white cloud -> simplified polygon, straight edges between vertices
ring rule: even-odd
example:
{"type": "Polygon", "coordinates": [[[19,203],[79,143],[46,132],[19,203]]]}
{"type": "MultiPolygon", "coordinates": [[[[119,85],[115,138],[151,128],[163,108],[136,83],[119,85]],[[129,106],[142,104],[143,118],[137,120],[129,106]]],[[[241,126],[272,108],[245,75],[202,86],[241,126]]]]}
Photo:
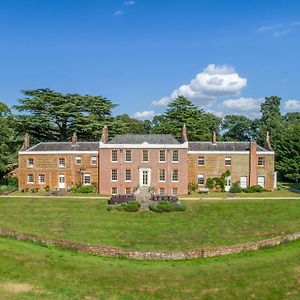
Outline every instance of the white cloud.
{"type": "Polygon", "coordinates": [[[257,32],[270,32],[274,37],[278,37],[283,36],[293,31],[295,28],[300,26],[300,22],[292,22],[294,23],[282,24],[277,24],[265,26],[262,26],[257,29],[257,32]]]}
{"type": "Polygon", "coordinates": [[[114,14],[114,16],[119,16],[123,15],[123,11],[121,10],[117,10],[114,14]]]}
{"type": "Polygon", "coordinates": [[[247,112],[256,113],[260,110],[260,106],[264,99],[262,98],[257,99],[253,98],[247,98],[241,97],[237,99],[228,99],[224,101],[223,102],[223,106],[228,112],[232,113],[243,112],[247,112]]]}
{"type": "Polygon", "coordinates": [[[155,115],[154,111],[152,109],[151,111],[147,111],[137,112],[134,113],[133,117],[140,120],[152,119],[155,115]]]}
{"type": "Polygon", "coordinates": [[[201,73],[197,74],[195,78],[191,80],[189,84],[185,84],[176,89],[168,96],[152,102],[155,105],[159,105],[164,106],[175,99],[179,95],[185,96],[195,102],[199,102],[204,105],[211,101],[223,96],[235,95],[239,95],[240,91],[247,85],[247,79],[239,76],[232,66],[228,65],[221,65],[209,64],[201,73]]]}
{"type": "Polygon", "coordinates": [[[300,100],[287,100],[284,104],[284,109],[287,110],[296,111],[300,111],[300,100]]]}
{"type": "Polygon", "coordinates": [[[132,0],[127,0],[129,1],[124,1],[124,5],[129,5],[127,6],[131,5],[135,5],[136,2],[132,0]]]}

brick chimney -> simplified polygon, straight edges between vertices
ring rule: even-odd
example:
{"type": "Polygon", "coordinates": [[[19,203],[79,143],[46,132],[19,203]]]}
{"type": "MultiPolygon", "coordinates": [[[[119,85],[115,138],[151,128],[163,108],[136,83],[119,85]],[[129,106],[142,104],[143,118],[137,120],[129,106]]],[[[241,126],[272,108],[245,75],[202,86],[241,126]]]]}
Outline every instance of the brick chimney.
{"type": "Polygon", "coordinates": [[[217,140],[216,136],[216,132],[214,131],[212,135],[212,144],[216,144],[217,140]]]}
{"type": "Polygon", "coordinates": [[[103,128],[102,127],[102,131],[101,142],[104,143],[108,143],[109,137],[109,133],[108,128],[105,124],[103,128]]]}
{"type": "Polygon", "coordinates": [[[76,132],[74,132],[72,138],[72,146],[76,146],[77,142],[77,136],[76,132]]]}
{"type": "Polygon", "coordinates": [[[265,144],[264,146],[266,150],[272,151],[272,149],[270,141],[269,131],[266,132],[265,144]]]}
{"type": "Polygon", "coordinates": [[[24,142],[22,147],[22,151],[25,151],[29,149],[30,147],[30,138],[28,133],[26,133],[24,137],[24,142]]]}
{"type": "Polygon", "coordinates": [[[188,142],[187,133],[187,129],[185,123],[184,123],[182,128],[181,133],[182,142],[188,142]]]}
{"type": "Polygon", "coordinates": [[[251,141],[250,144],[249,164],[249,186],[257,185],[257,166],[258,162],[257,153],[257,146],[256,141],[251,141]]]}

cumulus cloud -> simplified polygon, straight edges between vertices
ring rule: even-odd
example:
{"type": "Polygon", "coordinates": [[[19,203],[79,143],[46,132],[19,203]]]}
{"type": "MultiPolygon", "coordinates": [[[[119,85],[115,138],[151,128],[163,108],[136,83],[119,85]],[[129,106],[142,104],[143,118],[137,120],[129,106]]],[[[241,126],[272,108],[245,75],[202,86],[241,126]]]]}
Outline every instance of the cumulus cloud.
{"type": "Polygon", "coordinates": [[[152,109],[151,111],[147,111],[137,112],[134,113],[133,117],[140,120],[152,119],[155,115],[154,111],[152,109]]]}
{"type": "Polygon", "coordinates": [[[174,100],[178,95],[182,95],[187,97],[193,101],[199,102],[204,105],[211,101],[223,96],[238,95],[243,88],[247,85],[247,79],[242,77],[236,72],[232,66],[228,65],[221,65],[209,64],[201,73],[197,74],[195,78],[191,80],[189,84],[185,84],[176,89],[168,96],[162,98],[158,100],[151,102],[155,105],[165,106],[170,102],[174,100]]]}
{"type": "Polygon", "coordinates": [[[264,99],[262,98],[257,99],[253,98],[247,98],[241,97],[237,99],[228,99],[224,101],[223,102],[223,107],[230,112],[251,112],[256,113],[260,110],[260,106],[264,99]]]}
{"type": "Polygon", "coordinates": [[[117,10],[114,14],[114,16],[119,16],[123,15],[123,11],[121,10],[117,10]]]}
{"type": "Polygon", "coordinates": [[[287,100],[284,104],[284,108],[285,110],[296,111],[300,111],[300,100],[287,100]]]}

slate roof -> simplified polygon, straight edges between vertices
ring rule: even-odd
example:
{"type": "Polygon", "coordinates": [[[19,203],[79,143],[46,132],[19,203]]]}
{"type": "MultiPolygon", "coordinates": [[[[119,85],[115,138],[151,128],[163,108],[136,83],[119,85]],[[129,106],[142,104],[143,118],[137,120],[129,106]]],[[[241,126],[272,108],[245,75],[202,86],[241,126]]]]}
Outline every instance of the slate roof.
{"type": "Polygon", "coordinates": [[[38,144],[27,150],[28,152],[33,151],[97,151],[99,147],[99,142],[77,142],[76,146],[72,146],[72,142],[42,142],[38,144]]]}
{"type": "MultiPolygon", "coordinates": [[[[227,152],[234,151],[249,151],[250,149],[250,142],[216,142],[216,145],[211,142],[189,142],[188,150],[191,151],[229,151],[227,152]]],[[[268,151],[262,147],[258,145],[257,146],[257,151],[268,151]]]]}
{"type": "Polygon", "coordinates": [[[145,142],[149,143],[150,144],[179,144],[179,141],[175,139],[172,135],[168,134],[125,134],[121,135],[118,135],[112,138],[108,143],[111,144],[141,144],[145,142]]]}

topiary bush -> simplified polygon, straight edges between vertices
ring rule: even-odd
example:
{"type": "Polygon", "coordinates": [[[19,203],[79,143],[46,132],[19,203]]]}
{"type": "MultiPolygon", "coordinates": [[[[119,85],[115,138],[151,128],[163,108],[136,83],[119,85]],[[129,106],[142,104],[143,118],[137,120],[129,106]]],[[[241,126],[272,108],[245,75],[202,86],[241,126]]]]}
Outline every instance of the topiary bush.
{"type": "Polygon", "coordinates": [[[266,191],[267,190],[262,187],[263,186],[258,185],[255,185],[248,187],[242,190],[246,193],[258,193],[266,191]]]}
{"type": "Polygon", "coordinates": [[[238,181],[234,183],[233,183],[229,191],[231,193],[240,193],[242,192],[242,188],[240,186],[240,182],[238,181]]]}
{"type": "Polygon", "coordinates": [[[184,211],[186,210],[186,206],[184,204],[178,203],[172,203],[168,201],[161,201],[157,204],[153,204],[149,206],[149,208],[151,211],[158,212],[167,212],[180,211],[184,211]]]}

